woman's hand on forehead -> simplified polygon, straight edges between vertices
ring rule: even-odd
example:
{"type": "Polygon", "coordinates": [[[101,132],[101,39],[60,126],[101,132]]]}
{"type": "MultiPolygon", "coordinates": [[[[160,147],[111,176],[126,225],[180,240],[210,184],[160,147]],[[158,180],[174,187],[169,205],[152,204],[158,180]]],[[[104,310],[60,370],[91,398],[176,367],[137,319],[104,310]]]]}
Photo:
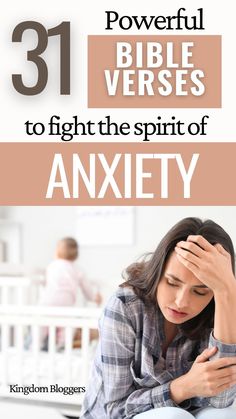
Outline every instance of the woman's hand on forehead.
{"type": "Polygon", "coordinates": [[[199,247],[206,251],[211,251],[214,246],[207,240],[202,236],[200,235],[189,235],[187,239],[187,242],[194,243],[199,247]]]}
{"type": "Polygon", "coordinates": [[[197,256],[203,256],[203,252],[206,251],[210,251],[213,246],[203,237],[198,235],[194,236],[192,235],[188,237],[186,241],[182,240],[183,241],[178,242],[176,246],[183,249],[188,251],[196,255],[197,256]]]}
{"type": "Polygon", "coordinates": [[[219,243],[213,245],[206,240],[203,236],[197,235],[189,235],[187,240],[178,242],[175,248],[176,253],[179,261],[197,277],[201,282],[214,291],[221,291],[230,285],[232,280],[235,279],[232,271],[231,256],[219,243]]]}

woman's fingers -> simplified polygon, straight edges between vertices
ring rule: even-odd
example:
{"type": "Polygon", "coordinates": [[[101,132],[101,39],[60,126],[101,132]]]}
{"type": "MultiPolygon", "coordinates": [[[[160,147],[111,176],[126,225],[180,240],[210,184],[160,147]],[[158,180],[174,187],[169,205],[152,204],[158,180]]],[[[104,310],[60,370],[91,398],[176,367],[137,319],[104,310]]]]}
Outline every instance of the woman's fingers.
{"type": "Polygon", "coordinates": [[[227,252],[221,244],[218,243],[215,245],[214,246],[218,251],[220,253],[228,258],[231,258],[230,254],[227,252]]]}
{"type": "Polygon", "coordinates": [[[193,236],[195,235],[189,235],[186,241],[182,240],[175,245],[179,248],[185,249],[187,251],[192,253],[200,258],[204,256],[205,252],[215,252],[216,250],[221,254],[229,258],[230,258],[230,255],[224,248],[220,243],[218,243],[214,245],[210,244],[205,238],[199,235],[193,236]]]}
{"type": "Polygon", "coordinates": [[[199,257],[192,253],[188,250],[186,250],[181,247],[176,246],[175,249],[176,253],[181,256],[188,261],[197,266],[198,266],[199,258],[199,257]]]}
{"type": "Polygon", "coordinates": [[[177,243],[176,246],[185,249],[190,252],[194,254],[200,258],[204,257],[207,253],[211,252],[216,253],[217,250],[221,253],[223,254],[223,250],[227,255],[227,253],[224,249],[220,244],[214,245],[214,246],[207,241],[203,236],[197,235],[189,235],[186,241],[183,240],[177,243]],[[219,246],[219,248],[216,247],[219,246]]]}
{"type": "Polygon", "coordinates": [[[188,242],[192,242],[197,244],[199,246],[204,250],[207,251],[211,251],[215,250],[214,246],[207,241],[203,236],[199,235],[189,235],[187,239],[188,242]]]}
{"type": "Polygon", "coordinates": [[[195,255],[200,258],[204,256],[204,250],[196,244],[190,241],[181,241],[177,243],[176,247],[184,249],[189,252],[195,255]]]}
{"type": "Polygon", "coordinates": [[[225,252],[223,247],[218,243],[213,246],[220,252],[218,253],[224,254],[224,252],[225,252]]]}
{"type": "Polygon", "coordinates": [[[214,360],[211,361],[211,367],[215,369],[219,369],[226,368],[232,366],[236,366],[236,356],[232,357],[225,357],[214,360]]]}
{"type": "Polygon", "coordinates": [[[205,349],[204,348],[203,352],[198,355],[195,361],[197,363],[202,363],[208,361],[210,357],[212,357],[218,350],[218,348],[216,347],[209,347],[205,349]]]}
{"type": "Polygon", "coordinates": [[[221,383],[218,387],[217,385],[217,393],[215,394],[218,394],[231,387],[235,385],[236,385],[236,380],[232,380],[234,381],[227,381],[226,383],[222,384],[221,383]]]}
{"type": "Polygon", "coordinates": [[[200,281],[214,292],[223,290],[226,285],[228,286],[229,278],[233,279],[231,261],[231,257],[220,244],[211,245],[204,237],[197,235],[188,236],[187,240],[178,242],[175,248],[175,252],[180,263],[182,264],[194,274],[200,281]]]}
{"type": "Polygon", "coordinates": [[[199,273],[199,269],[198,266],[197,266],[193,263],[186,259],[182,256],[176,252],[176,255],[178,259],[180,262],[181,263],[197,277],[199,273]]]}
{"type": "Polygon", "coordinates": [[[218,379],[232,379],[232,380],[236,379],[236,366],[232,366],[230,367],[221,369],[216,371],[215,377],[216,381],[218,379]]]}

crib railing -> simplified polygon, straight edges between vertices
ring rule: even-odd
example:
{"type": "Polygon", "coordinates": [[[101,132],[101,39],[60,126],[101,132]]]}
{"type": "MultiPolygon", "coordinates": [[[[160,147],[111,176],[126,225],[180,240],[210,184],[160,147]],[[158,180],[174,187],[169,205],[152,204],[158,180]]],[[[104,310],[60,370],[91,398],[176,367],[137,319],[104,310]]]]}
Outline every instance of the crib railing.
{"type": "MultiPolygon", "coordinates": [[[[24,397],[23,393],[10,392],[10,385],[15,383],[19,387],[32,385],[40,387],[45,385],[50,391],[50,386],[57,384],[65,387],[86,387],[92,357],[90,335],[91,330],[97,329],[98,319],[101,313],[100,309],[90,308],[47,307],[15,306],[1,304],[0,310],[1,345],[0,356],[0,395],[8,397],[24,397]],[[64,337],[64,347],[58,351],[56,339],[57,328],[63,328],[65,332],[64,337]],[[81,329],[81,349],[73,350],[73,337],[75,329],[81,329]],[[42,351],[41,333],[43,327],[48,329],[48,343],[46,351],[42,351]],[[75,369],[79,374],[74,377],[75,369]]],[[[47,391],[49,392],[33,392],[25,396],[32,399],[74,404],[78,404],[83,394],[76,393],[73,397],[47,391]]]]}
{"type": "Polygon", "coordinates": [[[0,276],[0,304],[3,305],[11,304],[11,303],[15,305],[22,305],[26,303],[27,295],[28,297],[28,292],[30,288],[31,282],[30,278],[19,276],[21,277],[14,276],[10,277],[0,276]]]}

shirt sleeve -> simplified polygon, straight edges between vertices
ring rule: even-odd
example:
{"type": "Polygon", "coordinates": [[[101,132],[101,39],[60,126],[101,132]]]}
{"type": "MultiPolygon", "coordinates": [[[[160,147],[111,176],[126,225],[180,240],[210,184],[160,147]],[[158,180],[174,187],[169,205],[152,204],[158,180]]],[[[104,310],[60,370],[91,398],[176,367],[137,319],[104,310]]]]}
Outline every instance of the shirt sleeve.
{"type": "MultiPolygon", "coordinates": [[[[212,357],[211,356],[211,360],[217,359],[218,358],[236,356],[236,344],[226,344],[214,338],[213,333],[211,333],[209,340],[209,347],[217,347],[218,349],[217,353],[212,357]]],[[[210,398],[209,401],[210,405],[216,408],[224,408],[229,406],[233,404],[235,397],[236,399],[236,385],[235,385],[230,388],[224,391],[218,395],[210,398]]]]}
{"type": "Polygon", "coordinates": [[[124,417],[128,419],[139,413],[158,407],[173,406],[177,405],[171,400],[169,387],[171,381],[160,385],[151,388],[145,387],[141,388],[134,382],[132,372],[132,366],[137,355],[135,351],[136,333],[132,313],[129,312],[129,307],[121,301],[118,297],[114,297],[110,301],[104,313],[101,323],[101,359],[104,388],[107,414],[110,419],[115,419],[119,417],[124,417]]]}

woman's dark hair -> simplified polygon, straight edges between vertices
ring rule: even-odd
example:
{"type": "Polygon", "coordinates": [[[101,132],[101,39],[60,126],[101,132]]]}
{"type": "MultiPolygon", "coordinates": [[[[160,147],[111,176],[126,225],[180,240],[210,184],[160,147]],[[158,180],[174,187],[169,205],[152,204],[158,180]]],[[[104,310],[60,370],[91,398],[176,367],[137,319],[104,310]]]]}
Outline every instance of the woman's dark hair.
{"type": "MultiPolygon", "coordinates": [[[[162,275],[168,258],[178,242],[182,240],[186,240],[189,235],[201,235],[213,245],[220,243],[231,256],[231,260],[233,272],[235,272],[235,260],[233,243],[229,235],[225,232],[223,228],[211,220],[202,221],[200,218],[190,217],[180,221],[170,229],[161,241],[155,251],[148,260],[144,259],[143,261],[130,265],[125,272],[126,281],[120,287],[131,286],[138,297],[144,301],[144,303],[157,305],[157,287],[162,275]]],[[[198,339],[206,332],[213,327],[215,306],[214,297],[200,314],[184,323],[180,326],[184,334],[191,339],[198,339]]]]}

